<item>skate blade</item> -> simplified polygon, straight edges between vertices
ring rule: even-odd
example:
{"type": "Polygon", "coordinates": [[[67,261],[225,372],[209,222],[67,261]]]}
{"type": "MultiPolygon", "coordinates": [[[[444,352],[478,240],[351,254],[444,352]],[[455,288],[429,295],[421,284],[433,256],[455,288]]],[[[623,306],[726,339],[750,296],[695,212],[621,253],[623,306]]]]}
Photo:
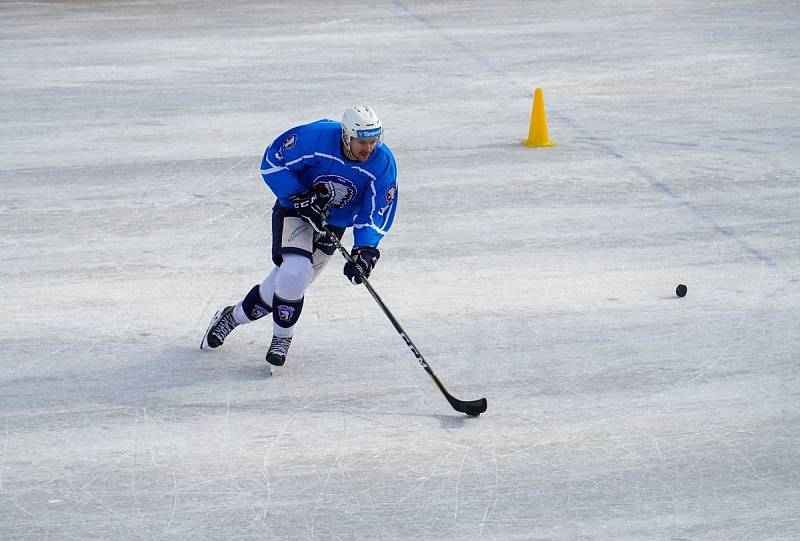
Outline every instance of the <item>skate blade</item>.
{"type": "Polygon", "coordinates": [[[205,332],[201,341],[200,348],[201,350],[205,349],[205,346],[208,346],[207,338],[210,330],[212,326],[213,326],[224,309],[221,309],[216,312],[208,326],[205,332]]]}

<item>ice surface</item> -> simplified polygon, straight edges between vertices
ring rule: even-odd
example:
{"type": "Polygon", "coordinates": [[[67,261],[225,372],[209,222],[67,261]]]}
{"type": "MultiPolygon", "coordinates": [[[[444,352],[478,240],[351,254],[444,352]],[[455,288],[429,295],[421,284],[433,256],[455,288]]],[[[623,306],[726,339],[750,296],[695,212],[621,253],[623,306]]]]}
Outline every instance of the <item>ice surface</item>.
{"type": "Polygon", "coordinates": [[[0,276],[4,293],[0,375],[0,539],[795,539],[800,537],[800,332],[799,109],[800,9],[795,2],[511,2],[235,2],[138,0],[0,3],[0,276]],[[460,399],[489,398],[489,411],[475,420],[453,412],[365,291],[347,284],[335,262],[313,287],[287,365],[267,380],[263,367],[268,325],[238,328],[221,350],[198,351],[201,335],[216,308],[237,300],[269,271],[268,213],[274,199],[257,174],[263,147],[292,124],[339,115],[345,106],[366,101],[380,113],[400,170],[400,210],[372,282],[451,392],[460,399]],[[533,89],[543,87],[553,149],[525,148],[533,89]],[[678,282],[690,287],[685,299],[673,295],[678,282]]]}

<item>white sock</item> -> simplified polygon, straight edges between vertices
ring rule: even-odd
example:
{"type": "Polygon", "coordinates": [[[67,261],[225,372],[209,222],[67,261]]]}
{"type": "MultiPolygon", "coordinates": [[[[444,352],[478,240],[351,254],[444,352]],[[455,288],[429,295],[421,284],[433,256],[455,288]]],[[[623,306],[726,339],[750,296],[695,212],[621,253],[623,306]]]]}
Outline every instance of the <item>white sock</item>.
{"type": "Polygon", "coordinates": [[[242,306],[241,300],[234,308],[232,314],[235,321],[239,324],[244,324],[252,322],[246,315],[242,306]]]}
{"type": "Polygon", "coordinates": [[[285,328],[278,325],[273,322],[273,336],[283,338],[292,337],[294,333],[295,324],[288,328],[285,328]]]}

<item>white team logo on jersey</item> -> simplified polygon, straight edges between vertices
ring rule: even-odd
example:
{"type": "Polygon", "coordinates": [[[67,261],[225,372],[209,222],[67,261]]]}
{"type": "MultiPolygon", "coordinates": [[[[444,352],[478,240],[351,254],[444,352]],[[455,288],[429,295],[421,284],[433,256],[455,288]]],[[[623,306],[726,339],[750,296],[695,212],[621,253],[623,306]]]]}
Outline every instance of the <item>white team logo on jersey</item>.
{"type": "Polygon", "coordinates": [[[355,196],[357,190],[353,182],[346,178],[335,175],[321,175],[315,179],[313,183],[316,193],[324,193],[330,195],[330,201],[329,206],[333,208],[341,208],[348,204],[355,196]]]}

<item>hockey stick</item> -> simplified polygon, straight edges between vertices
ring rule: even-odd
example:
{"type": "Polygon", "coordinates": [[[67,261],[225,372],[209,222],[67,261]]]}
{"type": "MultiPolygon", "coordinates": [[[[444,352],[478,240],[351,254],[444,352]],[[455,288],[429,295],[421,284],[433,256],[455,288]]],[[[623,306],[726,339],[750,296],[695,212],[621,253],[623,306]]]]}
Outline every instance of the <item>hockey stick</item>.
{"type": "MultiPolygon", "coordinates": [[[[488,408],[486,398],[468,401],[463,401],[454,397],[448,392],[400,324],[366,278],[362,282],[414,355],[419,363],[423,367],[437,387],[455,410],[471,416],[478,416],[488,408]]],[[[342,245],[338,238],[325,223],[322,228],[332,240],[342,255],[349,261],[351,256],[347,249],[342,245]]]]}

